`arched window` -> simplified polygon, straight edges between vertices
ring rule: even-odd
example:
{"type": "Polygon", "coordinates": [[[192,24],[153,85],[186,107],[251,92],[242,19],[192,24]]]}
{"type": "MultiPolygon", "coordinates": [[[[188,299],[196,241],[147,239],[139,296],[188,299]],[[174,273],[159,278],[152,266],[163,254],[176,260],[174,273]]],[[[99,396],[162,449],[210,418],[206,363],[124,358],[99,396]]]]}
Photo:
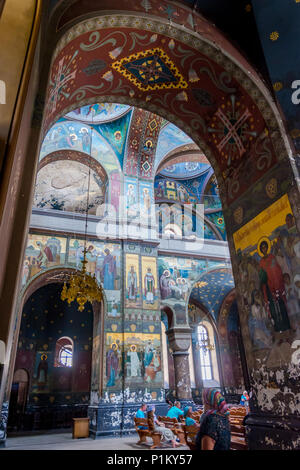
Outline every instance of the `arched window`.
{"type": "Polygon", "coordinates": [[[56,343],[54,367],[72,367],[73,363],[73,342],[70,338],[66,337],[59,338],[56,343]]]}
{"type": "Polygon", "coordinates": [[[199,351],[200,356],[200,360],[201,374],[202,380],[212,380],[213,376],[212,371],[212,364],[210,350],[208,347],[209,345],[209,338],[207,328],[202,325],[197,326],[197,348],[199,351]]]}

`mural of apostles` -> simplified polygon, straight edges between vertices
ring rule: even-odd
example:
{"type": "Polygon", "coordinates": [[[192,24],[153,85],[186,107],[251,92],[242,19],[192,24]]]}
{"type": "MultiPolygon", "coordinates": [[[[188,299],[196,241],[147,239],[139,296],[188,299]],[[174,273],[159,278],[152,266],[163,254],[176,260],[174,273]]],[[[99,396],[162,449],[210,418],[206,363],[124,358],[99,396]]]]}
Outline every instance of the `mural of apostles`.
{"type": "Polygon", "coordinates": [[[41,235],[29,234],[28,238],[27,247],[25,253],[25,257],[22,274],[22,286],[24,286],[34,275],[51,267],[65,264],[66,252],[66,238],[58,237],[52,237],[41,235]]]}
{"type": "Polygon", "coordinates": [[[300,259],[298,249],[300,245],[300,239],[287,195],[285,195],[234,234],[235,247],[239,256],[239,269],[242,281],[242,286],[243,301],[249,312],[248,317],[249,332],[254,349],[260,349],[271,348],[277,334],[297,334],[300,328],[298,317],[300,310],[300,259]]]}
{"type": "MultiPolygon", "coordinates": [[[[87,262],[87,271],[92,274],[95,274],[97,281],[102,283],[104,290],[117,290],[119,287],[119,283],[120,275],[119,277],[120,253],[119,246],[116,244],[111,244],[107,245],[102,242],[89,240],[87,244],[87,252],[86,256],[87,262]]],[[[76,269],[80,269],[84,256],[84,241],[71,239],[70,243],[69,256],[68,262],[71,264],[76,264],[76,269]]]]}

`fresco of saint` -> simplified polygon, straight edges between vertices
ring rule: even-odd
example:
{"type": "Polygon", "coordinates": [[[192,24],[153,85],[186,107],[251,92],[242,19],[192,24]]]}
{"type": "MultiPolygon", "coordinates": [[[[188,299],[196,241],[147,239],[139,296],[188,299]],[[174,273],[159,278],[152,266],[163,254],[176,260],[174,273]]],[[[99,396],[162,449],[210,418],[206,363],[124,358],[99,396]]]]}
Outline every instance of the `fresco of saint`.
{"type": "Polygon", "coordinates": [[[134,266],[131,266],[127,276],[128,294],[128,299],[131,300],[135,301],[137,296],[137,275],[135,271],[134,266]]]}
{"type": "Polygon", "coordinates": [[[114,386],[118,376],[119,362],[119,358],[117,348],[118,350],[117,344],[113,343],[107,353],[106,364],[106,373],[108,381],[107,382],[107,387],[114,386]]]}
{"type": "Polygon", "coordinates": [[[258,250],[262,257],[259,263],[261,269],[260,270],[259,275],[261,284],[266,307],[268,312],[272,319],[275,331],[285,331],[290,329],[290,324],[287,309],[287,302],[284,282],[282,270],[275,257],[270,251],[270,243],[268,243],[267,239],[265,239],[259,243],[258,250]]]}
{"type": "Polygon", "coordinates": [[[115,257],[111,254],[109,249],[107,247],[104,251],[105,255],[103,262],[102,268],[101,275],[103,281],[103,285],[104,289],[110,290],[114,290],[114,283],[116,276],[116,262],[115,257]]]}
{"type": "Polygon", "coordinates": [[[155,288],[155,280],[150,267],[147,267],[147,272],[144,277],[144,288],[146,303],[149,304],[153,304],[154,302],[155,288]]]}

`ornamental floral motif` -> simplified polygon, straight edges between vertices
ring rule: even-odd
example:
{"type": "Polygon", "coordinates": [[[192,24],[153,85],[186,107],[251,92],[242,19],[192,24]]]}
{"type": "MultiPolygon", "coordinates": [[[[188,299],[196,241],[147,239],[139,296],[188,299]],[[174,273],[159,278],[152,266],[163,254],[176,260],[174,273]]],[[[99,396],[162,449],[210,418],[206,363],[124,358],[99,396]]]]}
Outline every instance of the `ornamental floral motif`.
{"type": "Polygon", "coordinates": [[[141,91],[175,88],[187,88],[188,84],[184,79],[177,68],[164,51],[159,48],[148,50],[134,54],[113,63],[112,67],[138,87],[141,91]]]}

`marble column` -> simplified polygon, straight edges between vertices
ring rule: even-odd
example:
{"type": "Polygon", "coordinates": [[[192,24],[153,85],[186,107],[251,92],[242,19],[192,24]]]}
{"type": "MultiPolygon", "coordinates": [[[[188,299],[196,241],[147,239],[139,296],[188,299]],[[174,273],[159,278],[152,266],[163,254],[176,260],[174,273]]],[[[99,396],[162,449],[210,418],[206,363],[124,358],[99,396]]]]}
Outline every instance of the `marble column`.
{"type": "Polygon", "coordinates": [[[173,327],[166,332],[169,340],[170,346],[173,352],[174,365],[175,375],[175,383],[176,397],[180,400],[191,400],[192,396],[191,391],[190,375],[189,360],[189,354],[188,350],[190,346],[191,338],[191,329],[188,327],[173,327]]]}

